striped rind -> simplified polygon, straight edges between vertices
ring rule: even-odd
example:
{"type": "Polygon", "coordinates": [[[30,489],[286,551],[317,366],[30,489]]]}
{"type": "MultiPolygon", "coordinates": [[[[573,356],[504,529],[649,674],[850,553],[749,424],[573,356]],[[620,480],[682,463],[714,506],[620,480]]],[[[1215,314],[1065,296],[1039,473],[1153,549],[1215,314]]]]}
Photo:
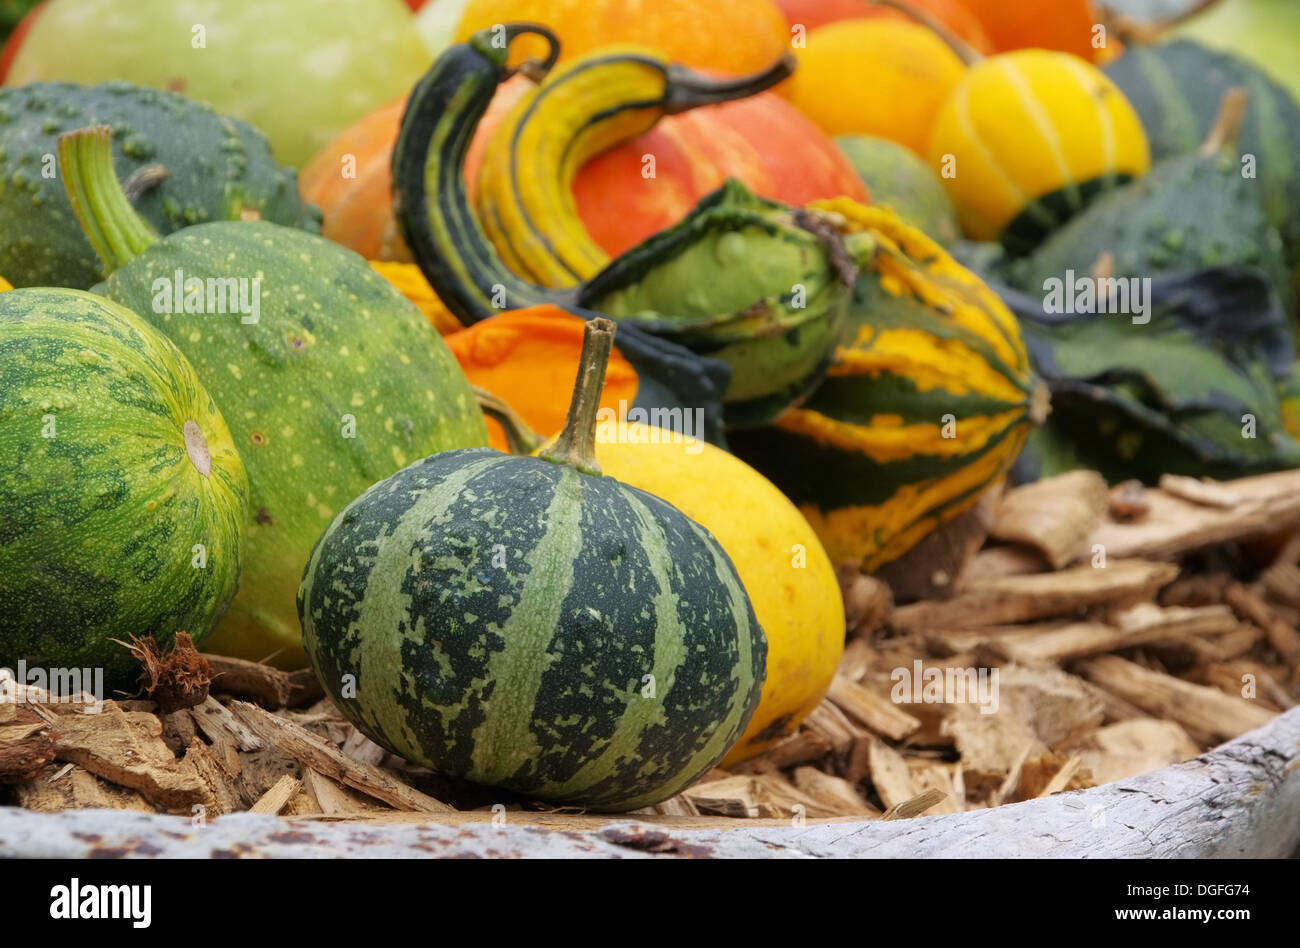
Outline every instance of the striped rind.
{"type": "Polygon", "coordinates": [[[416,463],[370,489],[339,515],[314,550],[298,595],[305,646],[322,683],[358,728],[396,753],[441,772],[548,800],[604,810],[627,810],[657,802],[687,786],[719,761],[743,731],[757,703],[765,670],[766,642],[733,565],[709,533],[661,500],[609,478],[594,477],[544,461],[470,450],[443,453],[416,463]]]}
{"type": "Polygon", "coordinates": [[[186,353],[224,414],[247,469],[251,492],[245,574],[238,596],[214,637],[214,648],[255,660],[277,652],[277,663],[293,666],[305,663],[293,597],[313,543],[342,507],[372,484],[431,452],[487,444],[487,429],[458,363],[418,311],[356,254],[322,238],[265,222],[199,224],[167,237],[109,276],[102,292],[142,314],[186,353]],[[243,313],[156,313],[155,279],[171,281],[179,270],[185,278],[260,280],[258,321],[245,323],[243,313]]]}
{"type": "Polygon", "coordinates": [[[0,666],[103,667],[107,688],[132,687],[139,667],[116,640],[151,634],[165,647],[180,630],[201,644],[236,592],[249,494],[244,468],[220,412],[176,347],[132,313],[107,300],[76,290],[26,289],[0,295],[0,537],[0,666]],[[204,476],[186,448],[185,423],[193,421],[204,438],[211,465],[204,476]]]}
{"type": "Polygon", "coordinates": [[[854,334],[838,348],[829,374],[809,399],[765,429],[730,433],[729,442],[734,452],[770,478],[801,508],[834,562],[857,562],[870,572],[897,558],[929,532],[968,509],[1009,470],[1032,428],[1031,411],[1036,384],[1015,318],[988,287],[959,265],[928,237],[901,223],[890,211],[839,201],[820,205],[846,217],[848,231],[870,231],[879,245],[873,271],[859,277],[849,315],[854,334]]]}

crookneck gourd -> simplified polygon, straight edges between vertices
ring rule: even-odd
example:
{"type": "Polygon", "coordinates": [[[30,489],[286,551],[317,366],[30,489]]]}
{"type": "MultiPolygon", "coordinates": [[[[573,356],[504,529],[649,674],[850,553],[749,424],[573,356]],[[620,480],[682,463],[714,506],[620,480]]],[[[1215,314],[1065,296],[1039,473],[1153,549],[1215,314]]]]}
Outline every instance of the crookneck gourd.
{"type": "Polygon", "coordinates": [[[359,256],[319,236],[261,221],[201,223],[161,238],[131,206],[114,175],[108,128],[100,127],[63,135],[59,142],[59,166],[74,209],[110,276],[96,290],[132,309],[171,339],[190,360],[228,423],[247,470],[251,494],[244,574],[235,600],[213,636],[213,650],[292,667],[305,663],[293,596],[313,542],[346,502],[377,480],[433,451],[486,445],[487,431],[469,388],[453,357],[417,310],[359,256]]]}
{"type": "Polygon", "coordinates": [[[730,557],[707,530],[659,498],[601,474],[594,454],[599,394],[615,325],[600,317],[589,321],[579,377],[566,427],[557,442],[539,457],[514,457],[487,449],[447,451],[417,462],[367,490],[334,519],[313,550],[298,595],[304,643],[320,681],[352,723],[379,744],[434,771],[564,804],[616,812],[654,804],[682,790],[719,762],[744,731],[758,702],[765,671],[766,640],[730,557]]]}
{"type": "MultiPolygon", "coordinates": [[[[506,76],[507,46],[494,45],[491,31],[444,52],[411,95],[394,154],[394,203],[409,247],[440,299],[467,326],[503,310],[545,303],[579,304],[728,364],[732,374],[724,399],[728,425],[760,425],[808,394],[824,372],[840,329],[855,270],[844,237],[814,213],[759,199],[734,181],[704,199],[686,219],[616,259],[597,274],[599,259],[572,256],[556,263],[588,281],[566,289],[546,289],[511,271],[488,239],[465,198],[461,169],[470,137],[497,84],[506,76]]],[[[636,68],[660,74],[659,92],[647,107],[657,112],[735,95],[760,86],[788,68],[783,60],[759,78],[720,82],[693,76],[648,59],[636,68]]],[[[566,240],[581,229],[571,198],[560,210],[541,218],[528,217],[527,231],[539,237],[529,256],[554,252],[556,233],[566,240]]],[[[546,31],[534,26],[508,25],[507,38],[546,31]]],[[[604,123],[606,146],[610,128],[634,131],[641,122],[604,123]]],[[[548,178],[545,192],[554,198],[562,192],[558,177],[548,178]]],[[[537,93],[546,104],[550,76],[537,93]]],[[[563,90],[567,72],[555,78],[563,90]]],[[[582,133],[566,124],[567,135],[582,133]]]]}

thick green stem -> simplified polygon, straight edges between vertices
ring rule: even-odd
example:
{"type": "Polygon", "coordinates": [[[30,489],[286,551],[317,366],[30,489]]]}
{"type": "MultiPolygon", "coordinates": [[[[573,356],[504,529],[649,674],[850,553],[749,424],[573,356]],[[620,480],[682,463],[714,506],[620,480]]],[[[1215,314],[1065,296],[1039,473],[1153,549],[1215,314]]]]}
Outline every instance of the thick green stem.
{"type": "Polygon", "coordinates": [[[114,173],[110,127],[100,125],[61,135],[58,140],[59,166],[72,207],[84,232],[109,273],[114,272],[160,239],[147,221],[135,211],[114,173]]]}
{"type": "Polygon", "coordinates": [[[564,428],[557,440],[538,455],[542,459],[555,463],[566,464],[588,474],[601,474],[595,455],[596,427],[607,364],[612,350],[616,326],[613,321],[602,317],[590,319],[586,324],[577,378],[571,403],[564,428]]]}
{"type": "Polygon", "coordinates": [[[472,390],[480,409],[484,415],[498,422],[503,428],[510,454],[530,456],[545,442],[544,438],[532,430],[514,410],[504,401],[482,387],[472,385],[472,390]]]}

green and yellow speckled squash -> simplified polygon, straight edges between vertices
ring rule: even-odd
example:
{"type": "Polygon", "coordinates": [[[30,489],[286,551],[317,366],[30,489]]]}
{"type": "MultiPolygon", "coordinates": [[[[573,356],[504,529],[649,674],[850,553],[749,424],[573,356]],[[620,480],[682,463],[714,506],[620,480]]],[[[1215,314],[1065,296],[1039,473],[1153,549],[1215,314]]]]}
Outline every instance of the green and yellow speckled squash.
{"type": "Polygon", "coordinates": [[[766,640],[732,561],[708,531],[659,498],[600,474],[594,454],[599,394],[615,328],[609,320],[592,319],[587,326],[575,398],[561,438],[537,458],[512,457],[489,449],[450,451],[419,461],[366,491],[339,514],[314,549],[298,595],[304,642],[319,680],[354,725],[384,747],[439,772],[565,804],[615,812],[650,805],[678,793],[717,763],[744,731],[759,699],[765,668],[766,640]]]}
{"type": "Polygon", "coordinates": [[[247,469],[251,493],[245,573],[236,599],[213,636],[212,650],[294,667],[305,664],[295,606],[295,590],[314,541],[343,505],[371,484],[424,455],[446,449],[487,445],[486,426],[456,361],[419,312],[359,256],[317,235],[260,221],[202,223],[160,239],[128,203],[113,174],[107,128],[63,135],[59,145],[60,168],[77,214],[110,274],[98,290],[144,316],[189,358],[227,420],[247,469]]]}
{"type": "Polygon", "coordinates": [[[1046,392],[1035,380],[1016,320],[995,294],[932,241],[884,208],[866,208],[843,199],[819,205],[844,216],[847,231],[870,231],[878,242],[874,276],[859,279],[849,313],[853,328],[824,381],[811,398],[767,428],[732,433],[732,450],[775,482],[798,505],[816,531],[834,562],[854,561],[870,572],[902,555],[930,531],[968,509],[1010,469],[1034,423],[1046,416],[1046,392]]]}
{"type": "Polygon", "coordinates": [[[102,668],[105,689],[134,689],[140,665],[119,642],[150,633],[164,649],[181,630],[201,644],[234,596],[240,572],[249,491],[245,470],[223,418],[191,366],[172,344],[131,311],[99,296],[72,289],[32,288],[0,293],[0,587],[0,666],[15,668],[19,660],[40,668],[102,668]]]}

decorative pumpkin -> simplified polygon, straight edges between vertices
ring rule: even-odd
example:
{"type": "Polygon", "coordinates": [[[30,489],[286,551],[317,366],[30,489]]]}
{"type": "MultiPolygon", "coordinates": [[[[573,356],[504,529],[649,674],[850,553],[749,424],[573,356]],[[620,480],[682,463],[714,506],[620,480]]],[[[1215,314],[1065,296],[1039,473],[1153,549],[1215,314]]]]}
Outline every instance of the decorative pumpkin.
{"type": "Polygon", "coordinates": [[[1146,173],[1150,165],[1147,139],[1138,115],[1118,87],[1097,69],[1070,54],[1040,50],[1026,50],[993,56],[972,66],[948,97],[937,115],[929,140],[928,159],[946,187],[968,237],[980,240],[1000,239],[1012,252],[1025,253],[1098,194],[1146,173]]]}
{"type": "MultiPolygon", "coordinates": [[[[901,10],[866,0],[776,0],[792,28],[799,24],[809,31],[830,23],[850,19],[877,18],[914,20],[901,10]]],[[[907,0],[910,8],[932,16],[956,35],[982,53],[993,53],[992,43],[979,20],[960,0],[907,0]]]]}
{"type": "Polygon", "coordinates": [[[824,203],[825,210],[843,215],[849,229],[872,234],[877,245],[875,278],[859,278],[850,308],[850,339],[840,347],[827,377],[810,398],[766,428],[733,432],[728,438],[734,452],[772,480],[804,512],[834,563],[852,562],[871,572],[900,556],[931,531],[971,507],[1010,470],[1032,427],[1046,416],[1045,390],[1036,382],[1015,317],[979,278],[956,263],[939,245],[883,207],[864,208],[843,200],[824,203]]]}
{"type": "Polygon", "coordinates": [[[599,391],[615,327],[604,319],[592,321],[569,418],[559,439],[538,458],[510,457],[491,450],[447,451],[419,461],[366,491],[341,512],[317,543],[298,594],[303,639],[320,683],[359,730],[397,754],[434,770],[558,803],[614,812],[652,805],[684,789],[720,761],[744,731],[759,700],[766,660],[766,640],[734,565],[709,532],[663,500],[601,474],[594,455],[599,391]]]}
{"type": "MultiPolygon", "coordinates": [[[[768,640],[767,671],[759,704],[743,736],[722,763],[731,764],[752,757],[793,731],[824,697],[842,652],[845,628],[843,603],[834,569],[807,521],[775,486],[735,456],[712,445],[695,442],[677,419],[672,430],[630,420],[621,431],[614,419],[635,418],[636,373],[614,353],[600,404],[605,419],[597,423],[596,458],[605,474],[663,499],[709,530],[731,557],[768,640]]],[[[505,413],[517,451],[542,440],[533,430],[552,435],[561,429],[569,398],[562,383],[572,378],[579,365],[582,340],[581,322],[552,316],[541,307],[489,319],[447,341],[472,381],[521,411],[505,413]],[[458,342],[482,335],[503,321],[511,321],[509,347],[489,369],[482,369],[481,338],[466,346],[458,342]]],[[[508,437],[488,410],[494,445],[505,449],[508,437]]],[[[660,419],[666,416],[647,413],[640,417],[660,419]]]]}
{"type": "Polygon", "coordinates": [[[593,157],[577,174],[572,188],[579,218],[594,241],[612,258],[683,218],[699,200],[730,177],[740,181],[761,197],[793,205],[842,196],[865,202],[869,194],[851,164],[827,135],[781,96],[771,91],[743,99],[663,118],[651,131],[593,157]],[[643,175],[646,154],[655,156],[655,178],[643,175]]]}
{"type": "MultiPolygon", "coordinates": [[[[783,15],[771,0],[659,0],[630,4],[625,0],[469,0],[456,33],[456,42],[466,42],[474,33],[511,21],[544,24],[560,38],[562,58],[570,58],[607,44],[634,43],[659,49],[672,61],[691,67],[738,75],[753,72],[767,66],[789,48],[790,35],[783,15]]],[[[529,57],[540,58],[546,54],[545,43],[525,36],[514,48],[510,62],[516,64],[529,57]]]]}
{"type": "Polygon", "coordinates": [[[1067,52],[1091,62],[1095,62],[1102,47],[1094,46],[1094,38],[1101,36],[1095,29],[1099,22],[1092,0],[959,0],[979,20],[997,52],[1036,48],[1067,52]]]}
{"type": "Polygon", "coordinates": [[[427,452],[487,444],[487,432],[465,379],[444,344],[409,303],[358,256],[316,235],[262,221],[200,223],[160,238],[130,204],[114,175],[107,127],[66,134],[59,139],[59,168],[73,207],[110,274],[97,289],[107,297],[134,310],[173,341],[190,360],[227,421],[247,469],[251,495],[244,571],[236,598],[213,635],[212,650],[292,667],[305,663],[293,597],[313,542],[342,506],[361,490],[427,452]]]}
{"type": "MultiPolygon", "coordinates": [[[[568,408],[577,356],[583,341],[585,321],[591,314],[581,314],[554,306],[544,305],[499,314],[444,339],[471,384],[512,406],[523,406],[529,426],[550,435],[560,431],[568,408]]],[[[721,442],[721,398],[729,377],[723,363],[698,357],[688,350],[626,326],[619,331],[608,366],[600,407],[614,411],[624,410],[650,423],[672,420],[678,429],[704,442],[721,442]]],[[[489,411],[487,419],[492,446],[505,451],[509,445],[506,433],[489,411]]]]}
{"type": "Polygon", "coordinates": [[[924,156],[936,114],[965,72],[965,65],[945,41],[920,24],[893,19],[844,20],[811,31],[806,38],[806,47],[793,50],[799,63],[794,76],[777,90],[829,135],[861,134],[889,138],[924,156]]]}
{"type": "Polygon", "coordinates": [[[165,648],[179,631],[202,643],[233,598],[240,574],[248,500],[248,478],[225,422],[190,364],[168,340],[131,311],[101,297],[73,289],[29,288],[0,294],[0,508],[3,512],[0,550],[0,664],[11,668],[19,659],[40,667],[101,669],[105,690],[135,687],[140,664],[117,641],[150,634],[165,648]]]}

